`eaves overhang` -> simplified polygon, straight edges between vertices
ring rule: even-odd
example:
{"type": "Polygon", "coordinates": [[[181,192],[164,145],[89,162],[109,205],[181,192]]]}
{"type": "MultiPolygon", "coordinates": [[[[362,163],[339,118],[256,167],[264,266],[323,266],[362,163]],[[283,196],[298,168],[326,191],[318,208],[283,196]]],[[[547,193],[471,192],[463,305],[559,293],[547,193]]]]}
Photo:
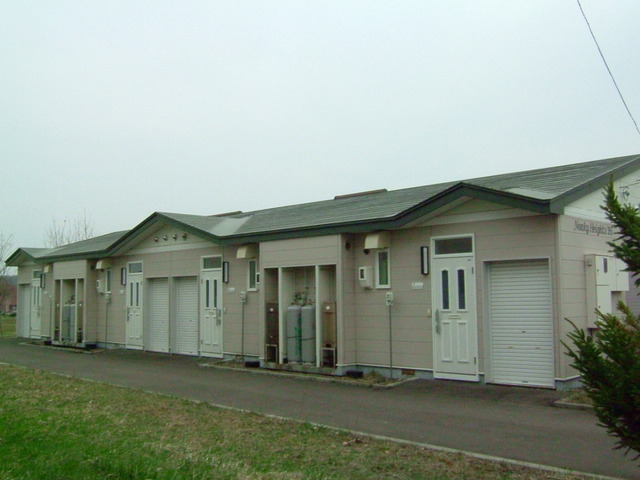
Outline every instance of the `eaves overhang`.
{"type": "Polygon", "coordinates": [[[5,261],[5,264],[8,266],[17,267],[26,261],[31,261],[37,264],[37,260],[33,256],[28,253],[22,248],[18,248],[15,252],[10,255],[5,261]]]}
{"type": "Polygon", "coordinates": [[[401,228],[412,222],[439,210],[461,198],[472,198],[479,199],[541,214],[550,214],[550,199],[537,199],[514,193],[493,190],[488,188],[461,182],[393,216],[371,219],[363,221],[337,223],[292,229],[284,229],[275,231],[251,233],[242,235],[234,235],[218,239],[221,245],[230,245],[239,243],[269,241],[323,235],[350,233],[365,233],[380,230],[392,230],[401,228]]]}
{"type": "Polygon", "coordinates": [[[563,214],[566,206],[580,198],[599,189],[603,189],[610,181],[615,180],[632,173],[640,168],[640,154],[627,163],[611,171],[605,173],[591,180],[580,185],[557,197],[551,201],[550,208],[551,213],[559,214],[563,214]]]}
{"type": "Polygon", "coordinates": [[[205,231],[161,213],[159,212],[154,212],[120,239],[107,253],[105,256],[112,256],[121,255],[136,245],[136,240],[152,231],[154,227],[160,224],[168,224],[180,229],[187,233],[192,234],[220,246],[220,238],[205,231]]]}

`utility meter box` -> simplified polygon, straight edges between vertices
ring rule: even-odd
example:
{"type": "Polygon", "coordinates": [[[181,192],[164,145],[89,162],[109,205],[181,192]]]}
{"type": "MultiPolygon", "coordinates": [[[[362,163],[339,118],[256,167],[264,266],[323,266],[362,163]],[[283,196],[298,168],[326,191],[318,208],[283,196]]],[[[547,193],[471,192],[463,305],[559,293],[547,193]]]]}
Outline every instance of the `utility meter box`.
{"type": "Polygon", "coordinates": [[[103,289],[102,280],[98,279],[97,281],[96,279],[96,289],[98,293],[103,293],[103,289]]]}
{"type": "Polygon", "coordinates": [[[373,274],[372,267],[368,266],[358,267],[358,279],[361,287],[367,289],[371,289],[373,284],[373,274]]]}
{"type": "Polygon", "coordinates": [[[628,291],[629,287],[629,279],[628,272],[624,271],[626,264],[615,257],[606,255],[588,254],[585,258],[586,290],[587,322],[587,328],[595,328],[597,319],[596,309],[603,313],[613,313],[616,301],[621,295],[614,295],[614,292],[619,292],[628,291]]]}

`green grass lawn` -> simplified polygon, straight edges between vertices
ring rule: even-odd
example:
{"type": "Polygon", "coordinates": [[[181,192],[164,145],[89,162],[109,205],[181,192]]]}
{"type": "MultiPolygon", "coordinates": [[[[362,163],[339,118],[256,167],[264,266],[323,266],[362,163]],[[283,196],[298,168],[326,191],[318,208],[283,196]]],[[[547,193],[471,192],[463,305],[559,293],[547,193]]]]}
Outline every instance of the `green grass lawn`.
{"type": "Polygon", "coordinates": [[[0,366],[0,479],[141,479],[288,479],[535,479],[576,479],[582,477],[544,472],[527,468],[479,460],[459,454],[445,453],[363,437],[357,438],[345,433],[306,424],[268,418],[260,415],[215,408],[204,404],[16,367],[0,366]]]}
{"type": "Polygon", "coordinates": [[[15,336],[16,332],[16,316],[10,316],[0,315],[0,336],[5,337],[11,337],[15,336]]]}

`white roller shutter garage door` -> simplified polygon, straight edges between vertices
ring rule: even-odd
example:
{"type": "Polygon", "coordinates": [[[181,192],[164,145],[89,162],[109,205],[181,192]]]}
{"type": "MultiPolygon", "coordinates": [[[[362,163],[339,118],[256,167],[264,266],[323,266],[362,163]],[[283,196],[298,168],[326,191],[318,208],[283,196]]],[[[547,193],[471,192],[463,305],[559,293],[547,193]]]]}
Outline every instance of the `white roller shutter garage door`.
{"type": "Polygon", "coordinates": [[[554,347],[552,298],[550,274],[548,260],[538,261],[496,262],[489,264],[489,289],[490,369],[489,382],[516,385],[554,387],[554,347]]]}
{"type": "Polygon", "coordinates": [[[159,352],[169,352],[169,284],[167,278],[149,279],[149,282],[149,346],[148,350],[159,352]]]}
{"type": "Polygon", "coordinates": [[[175,279],[176,297],[176,353],[191,355],[198,355],[198,288],[197,277],[184,277],[175,279]]]}

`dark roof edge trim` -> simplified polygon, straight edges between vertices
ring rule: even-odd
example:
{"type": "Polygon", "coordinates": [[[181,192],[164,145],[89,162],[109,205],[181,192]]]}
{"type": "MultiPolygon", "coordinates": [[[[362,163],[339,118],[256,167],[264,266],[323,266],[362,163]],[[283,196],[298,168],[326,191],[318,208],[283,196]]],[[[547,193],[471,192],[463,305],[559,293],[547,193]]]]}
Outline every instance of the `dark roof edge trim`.
{"type": "Polygon", "coordinates": [[[177,227],[186,232],[197,236],[218,245],[222,245],[220,238],[209,233],[158,212],[155,212],[132,229],[110,248],[105,256],[111,256],[115,254],[123,255],[126,250],[124,247],[128,241],[132,241],[146,228],[160,221],[173,226],[177,227]]]}
{"type": "Polygon", "coordinates": [[[459,183],[417,205],[410,208],[391,218],[383,218],[364,221],[335,224],[328,224],[321,226],[308,227],[292,230],[284,230],[231,236],[219,239],[220,245],[229,245],[250,242],[268,241],[322,235],[349,233],[359,233],[389,229],[398,229],[409,223],[429,214],[462,197],[469,197],[506,205],[541,214],[550,213],[549,200],[536,200],[516,194],[501,192],[478,186],[463,183],[459,183]]]}
{"type": "Polygon", "coordinates": [[[578,198],[592,192],[602,188],[609,183],[611,178],[618,179],[632,172],[640,167],[640,155],[625,164],[615,169],[578,186],[568,192],[553,199],[551,203],[551,213],[562,214],[566,206],[578,198]]]}
{"type": "Polygon", "coordinates": [[[27,257],[30,260],[37,263],[36,259],[22,248],[18,248],[15,252],[10,255],[5,261],[5,265],[15,267],[19,266],[19,264],[13,262],[17,262],[20,256],[23,255],[27,257]]]}

